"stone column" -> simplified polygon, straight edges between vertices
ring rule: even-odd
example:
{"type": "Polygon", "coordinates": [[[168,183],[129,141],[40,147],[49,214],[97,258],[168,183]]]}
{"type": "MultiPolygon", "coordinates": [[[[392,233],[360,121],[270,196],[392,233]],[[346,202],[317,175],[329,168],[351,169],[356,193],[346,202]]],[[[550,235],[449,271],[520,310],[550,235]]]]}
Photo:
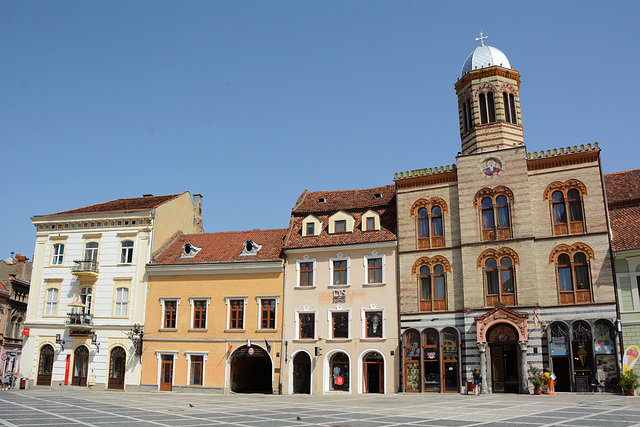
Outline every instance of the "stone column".
{"type": "Polygon", "coordinates": [[[520,394],[529,394],[529,390],[527,378],[528,366],[527,359],[527,355],[528,341],[524,340],[518,342],[520,347],[521,357],[521,370],[520,374],[521,378],[520,387],[520,394]]]}
{"type": "Polygon", "coordinates": [[[487,379],[487,356],[486,358],[487,342],[478,342],[477,344],[479,349],[480,355],[480,367],[482,378],[482,385],[481,394],[488,394],[487,382],[486,377],[487,379]]]}

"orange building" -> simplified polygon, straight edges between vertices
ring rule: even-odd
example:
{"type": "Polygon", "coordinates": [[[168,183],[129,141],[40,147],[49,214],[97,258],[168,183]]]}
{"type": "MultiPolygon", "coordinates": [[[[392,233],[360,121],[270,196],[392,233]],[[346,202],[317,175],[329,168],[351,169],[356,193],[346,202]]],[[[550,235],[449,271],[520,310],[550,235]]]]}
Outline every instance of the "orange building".
{"type": "Polygon", "coordinates": [[[284,278],[284,266],[282,251],[286,229],[275,229],[183,235],[179,235],[158,252],[153,262],[147,265],[148,289],[142,360],[141,389],[146,390],[226,392],[277,392],[280,376],[280,358],[282,343],[282,297],[284,278]]]}

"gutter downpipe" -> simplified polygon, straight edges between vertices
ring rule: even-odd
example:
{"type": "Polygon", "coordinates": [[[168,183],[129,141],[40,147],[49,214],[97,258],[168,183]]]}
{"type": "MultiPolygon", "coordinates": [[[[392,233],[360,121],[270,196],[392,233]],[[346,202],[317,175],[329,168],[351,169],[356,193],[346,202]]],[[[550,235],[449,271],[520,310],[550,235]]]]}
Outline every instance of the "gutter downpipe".
{"type": "Polygon", "coordinates": [[[284,394],[282,389],[283,383],[282,378],[283,374],[286,374],[283,368],[286,361],[284,360],[285,356],[286,358],[283,346],[285,337],[285,330],[286,324],[285,320],[286,316],[285,304],[286,300],[286,288],[287,266],[284,258],[282,262],[283,263],[284,275],[283,273],[282,310],[282,332],[281,339],[280,362],[280,372],[278,388],[279,390],[279,394],[284,394]]]}

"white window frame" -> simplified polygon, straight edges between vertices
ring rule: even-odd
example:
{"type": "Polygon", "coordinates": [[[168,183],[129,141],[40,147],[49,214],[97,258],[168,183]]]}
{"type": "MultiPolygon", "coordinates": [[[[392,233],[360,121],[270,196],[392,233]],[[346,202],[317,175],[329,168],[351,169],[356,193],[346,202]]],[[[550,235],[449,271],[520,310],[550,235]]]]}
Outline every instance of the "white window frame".
{"type": "Polygon", "coordinates": [[[178,317],[179,313],[180,297],[169,297],[167,298],[160,298],[161,310],[161,317],[160,330],[171,331],[177,330],[178,326],[178,317]],[[165,315],[164,317],[165,307],[165,301],[175,301],[176,305],[175,328],[165,328],[164,323],[165,315]]]}
{"type": "Polygon", "coordinates": [[[328,325],[328,329],[329,333],[328,334],[327,341],[348,341],[352,339],[352,313],[350,308],[348,309],[332,309],[328,310],[328,319],[327,317],[328,325]],[[348,334],[347,338],[335,338],[333,335],[334,331],[333,326],[333,313],[348,313],[348,334]]]}
{"type": "Polygon", "coordinates": [[[235,296],[231,297],[225,297],[225,303],[227,307],[226,322],[226,327],[225,332],[244,332],[246,329],[246,316],[248,297],[246,296],[235,296]],[[242,319],[243,327],[242,329],[231,329],[230,326],[231,322],[230,315],[231,310],[230,303],[233,300],[243,300],[244,304],[242,313],[243,317],[242,319]]]}
{"type": "Polygon", "coordinates": [[[160,389],[161,380],[162,358],[163,355],[173,355],[173,368],[172,383],[172,387],[175,383],[176,364],[177,354],[180,352],[176,350],[156,350],[156,356],[158,361],[157,374],[157,386],[159,391],[160,389]]]}
{"type": "Polygon", "coordinates": [[[187,361],[188,366],[186,384],[190,386],[194,386],[194,384],[191,384],[191,356],[203,356],[202,375],[202,385],[196,385],[199,386],[205,387],[205,382],[206,374],[205,376],[206,363],[208,352],[190,352],[188,351],[184,353],[187,361]]]}
{"type": "Polygon", "coordinates": [[[134,255],[135,241],[132,239],[124,239],[120,241],[120,251],[119,264],[124,265],[129,265],[133,264],[134,259],[134,255]],[[127,242],[131,242],[132,246],[126,248],[123,244],[127,242]],[[130,256],[131,261],[125,261],[130,256]],[[127,257],[125,257],[125,254],[129,256],[127,257]]]}
{"type": "Polygon", "coordinates": [[[298,310],[295,312],[295,316],[294,320],[296,329],[295,330],[295,340],[302,342],[314,342],[318,340],[318,311],[316,310],[302,309],[304,310],[298,310]],[[300,314],[314,314],[314,336],[312,339],[308,338],[300,338],[300,314]]]}
{"type": "Polygon", "coordinates": [[[45,290],[45,303],[44,316],[58,316],[58,311],[60,295],[60,291],[59,287],[55,286],[48,286],[45,290]],[[55,291],[54,296],[55,294],[55,300],[49,297],[51,291],[55,291]]]}
{"type": "Polygon", "coordinates": [[[330,279],[328,287],[338,288],[342,288],[351,286],[350,280],[351,274],[350,256],[345,256],[342,252],[338,252],[336,256],[329,258],[330,279]],[[347,265],[347,273],[346,284],[333,284],[334,274],[334,261],[346,261],[347,265]]]}
{"type": "Polygon", "coordinates": [[[257,322],[258,322],[257,328],[256,332],[276,332],[278,329],[278,315],[279,295],[274,295],[272,296],[256,296],[256,300],[258,308],[257,322]],[[274,329],[262,329],[262,299],[268,300],[275,299],[275,310],[274,329]]]}
{"type": "Polygon", "coordinates": [[[67,242],[54,242],[52,246],[52,252],[51,265],[54,266],[59,266],[63,265],[64,261],[64,255],[65,243],[67,242]],[[57,248],[61,248],[60,252],[59,250],[58,252],[57,248]]]}
{"type": "Polygon", "coordinates": [[[114,299],[114,310],[113,317],[129,317],[129,305],[130,291],[130,287],[123,284],[116,283],[114,299]],[[118,299],[118,290],[125,289],[126,291],[126,300],[118,299]],[[123,307],[124,311],[125,314],[123,314],[123,307]],[[117,314],[119,310],[120,314],[117,314]]]}
{"type": "Polygon", "coordinates": [[[93,308],[93,299],[94,291],[93,287],[86,282],[81,282],[79,292],[80,300],[87,306],[80,310],[84,313],[92,314],[93,308]],[[84,295],[84,300],[82,299],[84,295]]]}
{"type": "Polygon", "coordinates": [[[208,330],[209,311],[210,301],[210,297],[189,297],[190,310],[191,314],[190,321],[190,331],[203,331],[203,332],[208,330]],[[194,301],[206,301],[205,324],[204,328],[195,328],[194,325],[195,319],[194,315],[195,311],[194,301]]]}
{"type": "Polygon", "coordinates": [[[365,280],[364,285],[373,286],[381,286],[386,284],[386,259],[384,254],[380,254],[375,250],[369,255],[365,255],[363,259],[365,272],[365,280]],[[368,263],[369,259],[381,259],[382,268],[381,271],[381,277],[382,281],[378,283],[375,282],[371,283],[369,281],[369,270],[368,263]]]}
{"type": "Polygon", "coordinates": [[[361,340],[368,341],[382,341],[387,339],[386,334],[387,330],[386,325],[386,309],[383,307],[377,307],[374,302],[371,308],[363,308],[361,312],[362,336],[361,340]],[[366,312],[382,312],[382,338],[372,337],[367,337],[366,312]]]}
{"type": "Polygon", "coordinates": [[[315,289],[317,286],[316,270],[317,266],[316,259],[314,258],[310,258],[309,255],[305,254],[302,259],[296,259],[296,288],[303,289],[315,289]],[[312,270],[312,274],[313,286],[301,286],[300,281],[300,263],[312,263],[313,268],[312,270]]]}

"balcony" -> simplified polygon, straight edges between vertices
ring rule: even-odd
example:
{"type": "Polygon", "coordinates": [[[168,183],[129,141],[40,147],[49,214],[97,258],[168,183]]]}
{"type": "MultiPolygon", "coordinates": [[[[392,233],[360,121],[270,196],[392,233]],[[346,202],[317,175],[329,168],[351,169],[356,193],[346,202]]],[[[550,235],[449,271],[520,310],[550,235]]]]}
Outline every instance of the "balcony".
{"type": "Polygon", "coordinates": [[[66,323],[71,329],[80,330],[90,330],[92,327],[92,315],[89,313],[76,313],[72,312],[67,314],[68,316],[66,323]]]}
{"type": "Polygon", "coordinates": [[[71,270],[72,274],[80,279],[87,280],[96,280],[98,276],[98,262],[93,260],[74,260],[74,265],[71,270]]]}

